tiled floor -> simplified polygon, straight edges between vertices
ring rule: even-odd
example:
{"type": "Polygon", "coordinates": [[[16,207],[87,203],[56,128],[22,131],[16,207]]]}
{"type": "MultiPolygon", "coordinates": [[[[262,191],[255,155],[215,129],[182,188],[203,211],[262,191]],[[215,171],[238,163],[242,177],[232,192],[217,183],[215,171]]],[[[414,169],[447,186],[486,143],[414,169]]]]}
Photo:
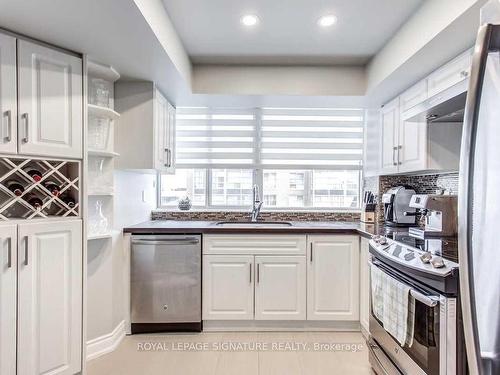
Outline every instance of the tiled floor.
{"type": "Polygon", "coordinates": [[[96,359],[88,363],[88,375],[95,375],[205,375],[320,375],[324,374],[335,375],[368,375],[372,373],[368,361],[368,354],[365,341],[360,333],[326,332],[287,332],[279,333],[259,332],[257,333],[207,333],[188,335],[141,335],[127,336],[114,352],[96,359]],[[220,351],[222,345],[233,344],[232,352],[226,347],[220,351]],[[196,346],[199,350],[192,350],[196,346]]]}

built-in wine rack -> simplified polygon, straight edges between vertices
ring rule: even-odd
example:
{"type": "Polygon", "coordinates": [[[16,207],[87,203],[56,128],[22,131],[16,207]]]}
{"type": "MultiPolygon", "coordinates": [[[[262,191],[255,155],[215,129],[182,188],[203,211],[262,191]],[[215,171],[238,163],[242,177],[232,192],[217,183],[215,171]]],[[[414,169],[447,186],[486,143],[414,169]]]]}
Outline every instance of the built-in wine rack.
{"type": "Polygon", "coordinates": [[[17,157],[0,157],[0,220],[11,220],[56,217],[80,217],[80,161],[45,160],[17,157]],[[34,179],[29,171],[36,171],[40,174],[34,179]],[[57,186],[57,190],[51,189],[48,183],[57,186]],[[12,185],[19,186],[18,190],[12,191],[12,185]]]}

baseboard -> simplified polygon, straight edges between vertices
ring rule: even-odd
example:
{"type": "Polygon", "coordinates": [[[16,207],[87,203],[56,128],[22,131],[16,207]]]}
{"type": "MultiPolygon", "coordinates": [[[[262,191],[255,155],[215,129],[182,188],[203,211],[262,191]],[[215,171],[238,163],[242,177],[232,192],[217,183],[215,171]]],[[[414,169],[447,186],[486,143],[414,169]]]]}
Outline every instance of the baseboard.
{"type": "Polygon", "coordinates": [[[91,340],[87,342],[87,361],[95,359],[105,354],[109,353],[113,351],[117,348],[121,341],[125,336],[125,321],[121,321],[115,328],[111,333],[107,334],[91,340]]]}
{"type": "Polygon", "coordinates": [[[287,331],[295,331],[299,332],[308,331],[315,331],[319,332],[324,331],[353,332],[351,331],[360,332],[360,326],[359,321],[262,321],[250,320],[246,321],[232,320],[203,320],[203,331],[208,332],[249,331],[247,332],[258,331],[268,331],[272,332],[287,331]]]}

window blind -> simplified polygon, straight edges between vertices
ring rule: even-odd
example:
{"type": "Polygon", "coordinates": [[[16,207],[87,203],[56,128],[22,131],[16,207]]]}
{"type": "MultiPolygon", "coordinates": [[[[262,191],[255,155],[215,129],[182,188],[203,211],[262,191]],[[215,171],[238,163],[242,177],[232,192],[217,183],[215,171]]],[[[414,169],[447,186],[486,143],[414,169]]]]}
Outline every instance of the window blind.
{"type": "Polygon", "coordinates": [[[196,108],[178,108],[176,116],[176,164],[184,168],[248,168],[358,170],[362,168],[363,136],[363,109],[291,109],[269,108],[244,110],[196,108]]]}
{"type": "Polygon", "coordinates": [[[363,110],[359,109],[280,109],[264,108],[262,112],[261,128],[260,161],[264,168],[313,169],[358,170],[362,168],[363,147],[363,110]]]}
{"type": "Polygon", "coordinates": [[[230,110],[201,108],[178,108],[176,115],[176,164],[183,167],[196,168],[204,167],[219,168],[246,168],[251,167],[255,164],[256,144],[256,117],[253,110],[230,110]]]}

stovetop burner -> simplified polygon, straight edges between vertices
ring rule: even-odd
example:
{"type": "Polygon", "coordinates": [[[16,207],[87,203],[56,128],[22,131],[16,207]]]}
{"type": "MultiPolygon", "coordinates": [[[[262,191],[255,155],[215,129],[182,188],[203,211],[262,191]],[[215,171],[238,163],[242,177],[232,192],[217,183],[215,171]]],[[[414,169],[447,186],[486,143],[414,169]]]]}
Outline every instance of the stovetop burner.
{"type": "Polygon", "coordinates": [[[407,246],[415,248],[423,251],[427,251],[434,255],[440,256],[451,261],[458,263],[458,242],[456,237],[426,238],[424,239],[415,237],[408,234],[408,231],[401,228],[385,227],[385,231],[384,235],[388,238],[392,239],[407,246]]]}

